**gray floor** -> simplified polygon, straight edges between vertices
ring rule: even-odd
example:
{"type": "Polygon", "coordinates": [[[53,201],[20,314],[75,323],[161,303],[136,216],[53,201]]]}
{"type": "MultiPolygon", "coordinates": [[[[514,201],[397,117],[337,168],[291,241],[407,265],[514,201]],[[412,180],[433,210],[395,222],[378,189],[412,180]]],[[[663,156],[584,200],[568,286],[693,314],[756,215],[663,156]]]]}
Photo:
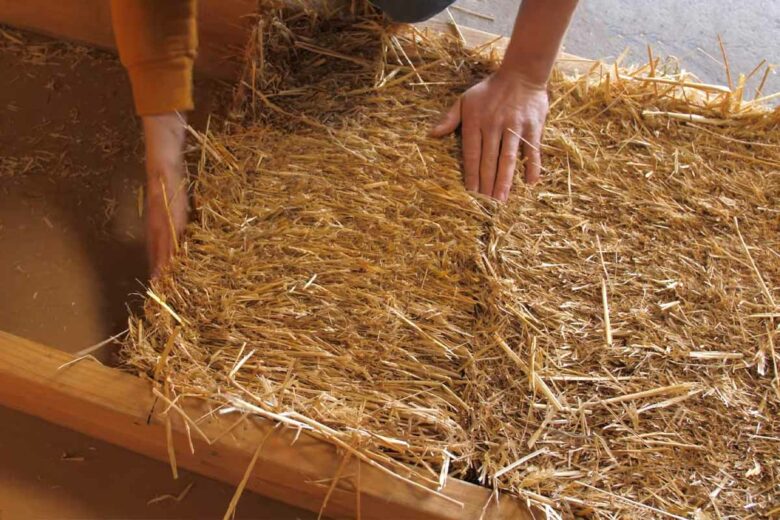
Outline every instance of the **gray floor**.
{"type": "MultiPolygon", "coordinates": [[[[691,71],[705,82],[727,84],[716,35],[722,36],[735,82],[740,71],[747,74],[764,58],[769,63],[780,65],[780,0],[581,0],[573,22],[565,42],[565,50],[581,56],[595,58],[615,58],[626,48],[630,49],[629,60],[635,62],[646,61],[648,42],[657,55],[677,57],[685,70],[691,71]]],[[[520,0],[459,0],[455,5],[493,17],[495,20],[487,20],[456,9],[450,10],[458,23],[498,34],[510,34],[520,0]]],[[[764,90],[765,94],[780,90],[780,75],[772,73],[764,90]]]]}

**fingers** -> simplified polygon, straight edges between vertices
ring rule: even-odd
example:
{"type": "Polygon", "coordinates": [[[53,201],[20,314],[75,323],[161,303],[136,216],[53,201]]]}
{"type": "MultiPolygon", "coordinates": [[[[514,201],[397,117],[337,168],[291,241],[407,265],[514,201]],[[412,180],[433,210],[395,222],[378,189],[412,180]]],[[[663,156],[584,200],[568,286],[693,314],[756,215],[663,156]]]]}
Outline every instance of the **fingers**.
{"type": "Polygon", "coordinates": [[[146,225],[146,236],[149,264],[152,278],[158,278],[178,250],[178,239],[182,234],[187,222],[188,203],[186,185],[183,178],[178,184],[167,187],[163,179],[173,177],[167,177],[157,174],[158,182],[150,181],[147,185],[147,209],[145,213],[146,225]]]}
{"type": "Polygon", "coordinates": [[[159,277],[165,266],[173,254],[173,248],[169,230],[166,228],[166,224],[157,216],[153,214],[147,217],[147,247],[149,264],[152,279],[159,277]]]}
{"type": "Polygon", "coordinates": [[[526,160],[525,165],[525,181],[529,184],[533,184],[539,180],[541,173],[541,128],[530,128],[524,133],[523,138],[524,138],[522,148],[523,152],[523,156],[526,160]]]}
{"type": "Polygon", "coordinates": [[[503,134],[501,143],[497,174],[492,194],[493,198],[503,202],[507,201],[512,185],[518,154],[518,150],[521,142],[519,133],[509,129],[506,129],[503,134]]]}
{"type": "Polygon", "coordinates": [[[493,190],[495,182],[499,151],[501,144],[501,134],[493,132],[483,134],[482,143],[482,153],[480,162],[479,181],[479,189],[480,193],[493,197],[493,190]]]}
{"type": "Polygon", "coordinates": [[[454,132],[460,124],[461,118],[461,98],[459,98],[452,106],[437,125],[430,131],[430,137],[442,137],[454,132]]]}
{"type": "Polygon", "coordinates": [[[176,112],[170,112],[157,115],[142,117],[144,132],[147,163],[158,165],[167,164],[181,155],[185,141],[185,132],[186,121],[183,115],[176,112]]]}
{"type": "Polygon", "coordinates": [[[492,120],[484,118],[482,105],[474,104],[469,97],[469,91],[452,105],[442,119],[430,132],[431,137],[440,137],[452,133],[461,125],[462,135],[464,182],[467,191],[477,191],[503,202],[508,199],[520,150],[524,159],[525,181],[530,184],[537,182],[541,174],[541,155],[540,151],[544,114],[542,114],[540,125],[532,122],[540,118],[510,117],[503,115],[492,120]],[[510,121],[509,126],[500,126],[501,121],[510,121]]]}
{"type": "Polygon", "coordinates": [[[166,241],[158,240],[150,254],[151,278],[156,279],[159,277],[170,260],[173,256],[173,252],[170,246],[170,241],[166,241]]]}
{"type": "Polygon", "coordinates": [[[173,112],[143,117],[146,153],[147,187],[146,237],[149,259],[149,264],[153,278],[158,276],[178,249],[178,239],[187,222],[188,205],[186,172],[183,160],[183,152],[185,140],[185,121],[183,115],[173,112]]]}
{"type": "Polygon", "coordinates": [[[467,190],[477,192],[480,188],[480,162],[482,151],[482,135],[479,126],[469,125],[464,125],[462,129],[463,163],[464,161],[464,183],[467,190]]]}
{"type": "Polygon", "coordinates": [[[150,269],[152,278],[157,278],[175,255],[177,252],[177,239],[181,235],[182,229],[172,229],[169,216],[163,213],[165,210],[158,209],[147,214],[147,245],[150,269]]]}

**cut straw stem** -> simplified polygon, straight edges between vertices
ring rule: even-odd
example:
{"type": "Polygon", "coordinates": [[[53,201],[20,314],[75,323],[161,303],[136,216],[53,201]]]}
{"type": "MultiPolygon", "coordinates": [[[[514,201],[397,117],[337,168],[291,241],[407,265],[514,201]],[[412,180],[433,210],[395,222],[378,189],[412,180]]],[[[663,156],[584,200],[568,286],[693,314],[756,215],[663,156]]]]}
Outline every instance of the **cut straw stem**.
{"type": "Polygon", "coordinates": [[[696,387],[696,383],[681,383],[648,390],[627,394],[603,400],[583,404],[583,407],[589,408],[594,406],[618,403],[666,394],[682,393],[691,391],[696,387]]]}
{"type": "Polygon", "coordinates": [[[724,93],[729,94],[733,91],[728,87],[720,85],[692,82],[681,79],[677,79],[660,77],[651,77],[620,74],[619,77],[621,80],[634,81],[671,85],[705,91],[705,92],[724,93]]]}
{"type": "Polygon", "coordinates": [[[464,45],[466,45],[467,41],[460,28],[453,16],[450,9],[448,8],[446,9],[450,22],[451,26],[453,27],[460,41],[464,45]]]}
{"type": "Polygon", "coordinates": [[[125,329],[118,333],[98,343],[80,350],[73,354],[77,357],[84,356],[90,354],[115,341],[124,335],[128,333],[129,329],[125,327],[125,329]]]}
{"type": "Polygon", "coordinates": [[[507,355],[512,362],[521,369],[525,376],[530,379],[535,389],[544,395],[550,404],[555,410],[560,411],[564,409],[559,400],[542,378],[534,371],[532,374],[528,366],[509,346],[500,336],[494,333],[494,339],[499,346],[507,355]]]}
{"type": "Polygon", "coordinates": [[[688,122],[705,124],[718,125],[733,125],[733,120],[706,117],[698,114],[651,110],[644,110],[641,114],[645,117],[667,117],[671,119],[679,120],[688,122]]]}
{"type": "Polygon", "coordinates": [[[153,300],[157,303],[171,316],[181,325],[186,325],[187,321],[180,316],[165,302],[156,294],[149,288],[146,293],[153,300]]]}
{"type": "Polygon", "coordinates": [[[330,498],[338,483],[344,470],[352,455],[351,453],[348,453],[343,456],[329,487],[323,500],[323,502],[319,510],[317,519],[321,520],[325,511],[330,498]]]}
{"type": "Polygon", "coordinates": [[[263,447],[266,441],[274,431],[272,427],[266,434],[258,445],[236,489],[225,513],[222,520],[230,520],[233,516],[239,501],[258,460],[263,447]]]}
{"type": "Polygon", "coordinates": [[[740,242],[747,257],[761,289],[768,302],[772,307],[776,307],[776,304],[771,293],[764,280],[760,272],[740,231],[739,224],[737,217],[734,217],[735,226],[740,242]]]}
{"type": "Polygon", "coordinates": [[[539,455],[544,454],[548,452],[548,448],[540,448],[529,454],[506,466],[495,473],[493,477],[495,480],[507,473],[515,469],[521,465],[539,455]]]}
{"type": "MultiPolygon", "coordinates": [[[[153,394],[167,403],[170,409],[171,407],[178,412],[181,416],[202,438],[207,444],[212,444],[208,437],[193,419],[191,419],[187,413],[178,405],[166,395],[162,393],[156,388],[152,388],[153,394]]],[[[167,418],[170,414],[166,411],[165,415],[167,418]]]]}
{"type": "Polygon", "coordinates": [[[688,518],[671,513],[633,500],[623,496],[604,490],[598,488],[581,481],[576,481],[577,484],[603,494],[610,496],[610,497],[629,504],[661,515],[679,520],[688,520],[688,518]]]}
{"type": "Polygon", "coordinates": [[[601,289],[603,312],[603,320],[604,324],[606,345],[610,348],[613,344],[613,336],[610,317],[608,298],[608,294],[606,282],[606,278],[602,277],[601,282],[601,289]]]}

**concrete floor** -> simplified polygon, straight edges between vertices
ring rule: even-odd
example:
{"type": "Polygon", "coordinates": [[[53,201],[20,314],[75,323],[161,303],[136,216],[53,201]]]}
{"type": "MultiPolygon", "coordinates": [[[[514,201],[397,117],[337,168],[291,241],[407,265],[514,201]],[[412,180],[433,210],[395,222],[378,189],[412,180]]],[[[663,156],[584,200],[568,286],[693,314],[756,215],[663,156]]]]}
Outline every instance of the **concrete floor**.
{"type": "MultiPolygon", "coordinates": [[[[652,46],[656,55],[677,57],[684,68],[707,82],[726,84],[726,78],[717,41],[717,35],[721,36],[725,44],[734,80],[740,72],[747,74],[764,58],[770,63],[780,64],[780,40],[776,37],[780,29],[780,0],[754,0],[747,2],[736,0],[655,0],[651,1],[601,0],[581,0],[565,42],[566,51],[585,57],[614,59],[626,48],[630,49],[629,62],[646,62],[648,43],[652,46]]],[[[458,23],[498,34],[510,35],[520,0],[458,0],[455,5],[494,17],[492,22],[456,9],[450,10],[458,23]]],[[[772,73],[764,90],[765,94],[780,90],[780,76],[772,73]]],[[[446,14],[441,19],[449,20],[446,14]]]]}

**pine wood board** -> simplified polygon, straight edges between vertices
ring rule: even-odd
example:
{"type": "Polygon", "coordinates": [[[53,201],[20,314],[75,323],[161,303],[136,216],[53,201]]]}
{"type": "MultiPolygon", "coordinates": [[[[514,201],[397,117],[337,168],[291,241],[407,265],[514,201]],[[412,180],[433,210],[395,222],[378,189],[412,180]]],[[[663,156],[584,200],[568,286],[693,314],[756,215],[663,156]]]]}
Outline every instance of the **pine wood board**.
{"type": "MultiPolygon", "coordinates": [[[[181,414],[174,410],[165,415],[167,404],[153,395],[151,381],[100,364],[88,358],[75,363],[72,355],[0,331],[0,405],[26,413],[162,461],[169,461],[164,422],[170,419],[177,464],[181,467],[234,485],[240,481],[260,443],[268,434],[246,488],[276,500],[314,511],[319,511],[330,483],[344,457],[333,445],[306,433],[278,427],[263,419],[247,419],[229,431],[239,417],[234,414],[209,416],[198,425],[207,438],[217,441],[208,443],[191,427],[189,436],[181,414]]],[[[449,520],[479,518],[492,495],[489,489],[451,478],[442,491],[451,501],[418,489],[367,464],[360,463],[360,517],[364,519],[384,519],[389,518],[449,520]]],[[[357,517],[357,494],[355,490],[357,464],[352,456],[342,472],[341,482],[329,499],[325,514],[332,517],[357,517]]],[[[497,505],[494,501],[485,509],[484,519],[493,520],[542,518],[541,513],[530,509],[514,497],[500,496],[497,505]]],[[[182,402],[182,409],[190,418],[199,418],[207,411],[202,404],[182,402]]]]}

